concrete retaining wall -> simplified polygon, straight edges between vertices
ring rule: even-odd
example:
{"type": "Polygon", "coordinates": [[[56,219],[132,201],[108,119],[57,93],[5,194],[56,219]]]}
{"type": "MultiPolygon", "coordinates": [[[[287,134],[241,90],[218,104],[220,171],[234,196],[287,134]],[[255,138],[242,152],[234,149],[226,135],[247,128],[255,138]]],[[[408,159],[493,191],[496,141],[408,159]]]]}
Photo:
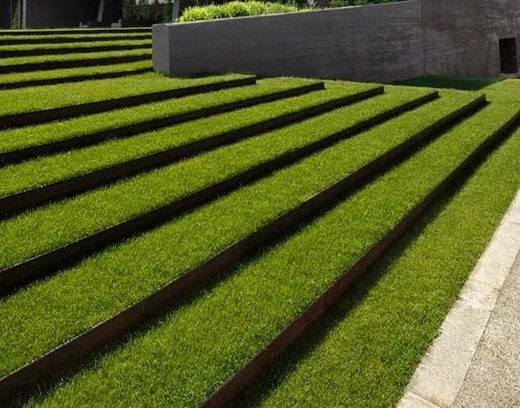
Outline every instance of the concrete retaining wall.
{"type": "Polygon", "coordinates": [[[520,36],[520,0],[410,0],[404,2],[267,16],[251,17],[192,23],[157,25],[153,27],[154,66],[156,71],[171,75],[181,75],[205,72],[248,72],[263,75],[289,75],[385,82],[428,74],[491,76],[500,74],[499,38],[520,36]]]}
{"type": "Polygon", "coordinates": [[[153,27],[154,65],[156,70],[168,74],[190,74],[203,71],[223,71],[248,72],[267,75],[289,75],[326,77],[373,81],[389,81],[419,75],[423,72],[421,13],[420,0],[399,3],[294,13],[271,16],[262,16],[179,24],[159,25],[153,27]]]}

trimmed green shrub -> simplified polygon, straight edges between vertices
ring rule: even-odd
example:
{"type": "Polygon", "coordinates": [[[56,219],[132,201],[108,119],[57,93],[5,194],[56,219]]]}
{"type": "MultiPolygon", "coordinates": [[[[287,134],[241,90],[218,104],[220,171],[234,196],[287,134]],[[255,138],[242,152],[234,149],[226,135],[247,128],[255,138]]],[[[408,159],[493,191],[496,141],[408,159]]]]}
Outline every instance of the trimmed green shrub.
{"type": "Polygon", "coordinates": [[[240,2],[242,1],[234,1],[221,5],[195,6],[186,9],[178,21],[182,22],[186,22],[215,19],[268,14],[274,14],[299,11],[297,7],[278,3],[254,1],[240,2]]]}

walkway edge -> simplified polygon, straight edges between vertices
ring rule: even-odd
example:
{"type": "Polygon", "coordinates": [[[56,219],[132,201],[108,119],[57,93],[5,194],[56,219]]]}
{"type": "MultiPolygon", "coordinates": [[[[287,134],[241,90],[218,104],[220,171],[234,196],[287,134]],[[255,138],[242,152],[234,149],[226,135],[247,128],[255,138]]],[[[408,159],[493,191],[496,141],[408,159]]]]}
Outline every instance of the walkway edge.
{"type": "Polygon", "coordinates": [[[516,258],[520,251],[520,190],[519,190],[482,256],[468,278],[454,306],[448,314],[441,327],[438,336],[423,357],[410,382],[403,397],[397,406],[401,408],[446,408],[452,406],[463,384],[465,378],[502,288],[513,267],[516,258]]]}

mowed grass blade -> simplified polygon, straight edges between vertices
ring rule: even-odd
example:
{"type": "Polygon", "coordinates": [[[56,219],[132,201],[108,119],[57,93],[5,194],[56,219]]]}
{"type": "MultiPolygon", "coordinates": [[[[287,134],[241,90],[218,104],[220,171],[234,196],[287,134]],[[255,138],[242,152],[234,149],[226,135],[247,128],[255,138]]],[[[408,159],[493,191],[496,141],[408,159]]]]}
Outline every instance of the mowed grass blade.
{"type": "MultiPolygon", "coordinates": [[[[155,169],[219,147],[252,137],[265,132],[275,130],[366,99],[373,97],[382,93],[382,88],[375,89],[353,94],[347,91],[348,95],[333,99],[334,92],[321,92],[321,99],[329,101],[308,107],[298,99],[282,101],[294,111],[267,120],[255,122],[250,120],[249,112],[244,113],[248,118],[248,126],[236,129],[237,122],[230,123],[236,127],[230,131],[205,137],[199,134],[199,140],[190,143],[182,144],[183,134],[175,139],[176,147],[100,169],[96,171],[90,171],[71,178],[65,177],[60,181],[12,195],[0,198],[0,213],[6,214],[24,210],[51,201],[65,198],[145,171],[155,169]]],[[[433,93],[398,107],[384,117],[390,117],[424,104],[438,97],[438,93],[433,93]]],[[[95,155],[96,159],[96,166],[100,166],[104,160],[110,158],[110,154],[97,155],[93,152],[77,151],[88,160],[95,155]]],[[[58,166],[63,166],[63,157],[52,157],[59,160],[58,166]]],[[[21,165],[21,171],[27,175],[27,165],[21,165]]],[[[72,158],[73,153],[69,153],[66,157],[68,162],[72,158]]],[[[133,144],[141,144],[142,140],[136,140],[133,144]]],[[[72,168],[75,172],[79,170],[76,166],[72,168]]],[[[31,179],[37,181],[38,175],[31,179]]],[[[168,133],[169,138],[175,137],[168,133]]],[[[126,155],[131,152],[125,150],[126,155]]],[[[147,145],[150,149],[154,147],[147,145]]]]}
{"type": "MultiPolygon", "coordinates": [[[[155,404],[160,402],[172,406],[193,406],[201,402],[229,376],[239,369],[338,277],[341,272],[352,265],[456,167],[481,142],[489,135],[486,131],[466,133],[463,124],[417,153],[411,158],[336,207],[301,231],[242,267],[231,276],[193,302],[182,307],[155,325],[129,339],[125,345],[93,362],[80,373],[67,380],[63,380],[47,394],[37,396],[30,403],[37,403],[43,406],[58,406],[63,403],[82,404],[144,403],[155,404]],[[410,187],[402,190],[403,184],[410,187]],[[408,183],[412,177],[415,183],[408,183]]],[[[328,160],[319,167],[315,161],[310,170],[324,177],[320,170],[327,168],[333,171],[345,159],[336,146],[337,161],[328,160]]],[[[285,173],[282,186],[302,183],[300,177],[290,178],[285,173]]],[[[302,177],[304,162],[292,168],[302,177]]],[[[262,197],[268,197],[272,203],[276,195],[262,197]]]]}
{"type": "MultiPolygon", "coordinates": [[[[402,142],[415,133],[466,103],[469,98],[455,95],[447,101],[419,109],[325,150],[250,186],[245,187],[144,235],[109,249],[67,270],[18,292],[0,302],[0,315],[9,317],[0,322],[4,334],[0,348],[4,361],[1,372],[7,373],[116,313],[198,265],[292,208],[366,164],[382,153],[402,142]]],[[[277,139],[267,139],[267,147],[277,139]]],[[[321,123],[331,125],[330,117],[321,123]]],[[[255,151],[249,146],[242,146],[249,151],[255,151]]],[[[347,117],[343,111],[341,117],[347,117]]]]}

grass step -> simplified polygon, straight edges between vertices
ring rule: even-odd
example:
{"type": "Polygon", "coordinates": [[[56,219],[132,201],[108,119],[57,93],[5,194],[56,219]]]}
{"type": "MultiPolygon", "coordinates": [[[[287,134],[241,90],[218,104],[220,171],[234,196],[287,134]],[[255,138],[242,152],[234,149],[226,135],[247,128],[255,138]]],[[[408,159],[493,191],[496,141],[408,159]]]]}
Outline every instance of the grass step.
{"type": "MultiPolygon", "coordinates": [[[[6,373],[97,323],[107,318],[190,269],[195,267],[285,212],[369,162],[385,151],[397,145],[435,120],[464,104],[459,98],[458,104],[455,100],[432,102],[433,106],[419,108],[420,118],[412,112],[365,133],[349,139],[257,183],[239,190],[149,233],[97,255],[76,266],[2,300],[0,306],[2,315],[9,316],[9,320],[0,321],[5,336],[0,346],[3,359],[2,373],[6,373]],[[173,247],[153,246],[158,242],[169,242],[173,247]],[[114,269],[125,265],[125,273],[118,273],[114,269]],[[125,258],[131,254],[133,261],[126,265],[125,258]],[[60,293],[67,296],[66,302],[62,302],[60,293]],[[152,251],[143,251],[144,248],[156,248],[152,251]],[[27,338],[28,345],[19,341],[27,338]],[[174,246],[176,256],[170,253],[174,246]],[[53,320],[52,327],[46,324],[53,320]],[[35,329],[36,337],[30,334],[35,329]],[[14,343],[11,336],[18,338],[14,343]],[[9,329],[16,326],[16,332],[9,329]],[[197,232],[192,228],[197,224],[197,232]]],[[[10,227],[4,222],[0,231],[5,232],[10,227]]],[[[33,234],[31,242],[37,243],[40,238],[33,234]]],[[[253,144],[249,143],[242,147],[250,151],[253,144]]],[[[265,140],[266,146],[272,146],[272,140],[265,140]]],[[[322,122],[332,125],[329,117],[322,122]]],[[[40,217],[40,226],[47,223],[40,217]]],[[[76,222],[71,219],[69,225],[73,226],[76,222]]],[[[4,260],[9,251],[4,251],[4,260]]]]}
{"type": "Polygon", "coordinates": [[[27,44],[5,45],[0,45],[0,52],[17,51],[25,51],[38,52],[44,50],[50,50],[59,52],[62,50],[69,51],[78,48],[86,48],[95,50],[109,46],[130,46],[137,45],[135,46],[147,45],[152,46],[152,38],[140,39],[127,38],[129,39],[121,38],[110,41],[111,40],[100,42],[93,42],[88,39],[83,43],[55,44],[51,43],[37,44],[27,44]]]}
{"type": "Polygon", "coordinates": [[[472,174],[475,168],[483,162],[489,153],[495,149],[518,129],[520,122],[520,110],[508,122],[484,140],[473,150],[441,181],[424,197],[405,213],[391,229],[369,248],[367,252],[345,271],[302,311],[280,332],[261,349],[258,353],[236,372],[231,375],[201,406],[206,407],[222,406],[230,402],[239,395],[242,390],[253,382],[259,375],[263,371],[304,335],[309,328],[323,317],[330,307],[336,304],[344,293],[361,277],[365,274],[418,222],[423,215],[441,201],[447,193],[451,192],[472,174]]]}
{"type": "Polygon", "coordinates": [[[245,77],[189,86],[129,96],[66,106],[10,115],[0,116],[0,121],[4,128],[22,127],[59,120],[69,119],[81,116],[116,110],[169,99],[210,92],[237,87],[256,84],[256,77],[245,77]]]}
{"type": "MultiPolygon", "coordinates": [[[[151,52],[144,50],[139,50],[135,51],[113,52],[107,53],[85,54],[66,54],[55,60],[29,62],[34,60],[34,58],[28,59],[24,62],[22,61],[27,57],[11,58],[0,61],[0,74],[7,73],[16,73],[47,70],[51,70],[84,67],[93,67],[102,65],[106,65],[126,63],[141,61],[146,61],[151,59],[151,52]]],[[[41,59],[47,58],[47,56],[42,56],[41,59]]]]}
{"type": "MultiPolygon", "coordinates": [[[[156,404],[160,400],[170,406],[191,406],[200,402],[225,379],[239,368],[281,330],[323,290],[334,280],[344,267],[354,262],[396,223],[414,204],[422,199],[458,162],[476,144],[477,140],[468,140],[461,147],[457,137],[450,136],[441,138],[409,160],[335,208],[317,221],[272,250],[242,267],[230,277],[211,290],[201,294],[200,298],[162,319],[160,323],[132,336],[126,344],[112,353],[93,362],[70,381],[63,380],[57,388],[31,402],[43,402],[52,406],[63,404],[65,400],[80,405],[96,394],[103,405],[131,398],[135,402],[146,395],[147,403],[156,404]],[[400,188],[409,178],[422,176],[408,192],[400,188]],[[328,260],[324,269],[317,260],[321,255],[328,260]],[[386,197],[386,204],[381,204],[380,197],[386,197]],[[158,390],[157,394],[150,395],[150,389],[158,390]],[[438,159],[440,155],[446,159],[441,164],[438,159]],[[132,395],[128,397],[128,389],[132,389],[132,395]],[[183,389],[182,394],[173,390],[183,389]],[[344,228],[347,219],[349,228],[344,228]]],[[[293,168],[293,178],[281,173],[278,186],[293,186],[313,174],[322,178],[327,171],[335,172],[347,156],[335,149],[336,161],[320,162],[318,158],[306,169],[303,163],[293,168]],[[323,163],[318,171],[317,163],[323,163]]],[[[261,197],[272,204],[275,195],[265,195],[270,190],[263,190],[261,197]]]]}
{"type": "MultiPolygon", "coordinates": [[[[323,139],[277,157],[271,160],[252,167],[246,171],[192,193],[149,212],[86,237],[77,241],[0,271],[0,293],[6,293],[37,278],[50,273],[66,263],[70,263],[93,252],[132,236],[148,231],[160,225],[166,221],[195,207],[201,205],[270,173],[275,170],[282,168],[315,152],[378,124],[403,112],[401,107],[381,113],[377,118],[371,118],[361,122],[342,132],[323,139]]],[[[430,136],[439,129],[439,125],[424,134],[430,136]]]]}
{"type": "Polygon", "coordinates": [[[51,44],[62,45],[88,42],[93,44],[107,42],[130,40],[149,40],[152,38],[151,33],[141,33],[133,34],[129,33],[124,35],[118,34],[79,35],[50,35],[40,36],[34,35],[14,36],[0,35],[0,46],[22,45],[22,46],[43,44],[47,45],[51,44]]]}
{"type": "MultiPolygon", "coordinates": [[[[235,122],[228,125],[236,125],[229,131],[218,134],[198,135],[198,140],[188,143],[181,142],[187,137],[181,134],[175,140],[175,147],[127,161],[118,157],[117,164],[102,168],[103,161],[110,163],[110,154],[103,154],[102,149],[113,150],[112,146],[101,146],[101,149],[94,148],[96,152],[87,149],[66,155],[66,160],[72,159],[71,163],[77,163],[78,154],[86,158],[95,160],[94,165],[101,169],[92,171],[85,166],[86,172],[72,166],[68,169],[78,176],[69,177],[62,172],[54,177],[55,182],[49,183],[35,189],[26,189],[22,192],[0,198],[0,214],[15,213],[48,202],[74,195],[142,172],[158,168],[218,147],[236,142],[262,133],[280,128],[380,94],[384,89],[375,88],[359,93],[341,92],[348,95],[337,98],[327,97],[331,92],[318,95],[308,94],[316,99],[329,99],[325,102],[307,107],[303,106],[300,110],[296,110],[299,104],[299,100],[283,101],[277,104],[287,103],[292,108],[291,112],[263,121],[257,116],[257,124],[249,120],[249,125],[239,128],[235,122]]],[[[438,93],[431,93],[425,96],[399,107],[388,113],[385,118],[413,109],[438,97],[438,93]]],[[[8,169],[9,174],[23,173],[34,182],[39,182],[37,173],[34,177],[29,176],[27,163],[15,168],[8,169]]],[[[55,163],[54,167],[68,168],[61,156],[53,157],[55,163]]],[[[38,167],[40,176],[42,175],[39,163],[28,163],[33,168],[38,167]]],[[[130,151],[121,152],[123,157],[128,157],[130,151]]],[[[133,144],[142,142],[132,140],[133,144]]],[[[146,147],[153,148],[149,143],[146,147]]],[[[165,133],[172,129],[167,128],[165,133]]],[[[170,138],[176,137],[170,134],[170,138]]],[[[49,174],[45,179],[49,180],[49,174]]]]}
{"type": "Polygon", "coordinates": [[[108,100],[149,93],[217,82],[224,80],[229,80],[245,78],[249,78],[253,76],[245,75],[227,74],[196,78],[169,78],[152,73],[132,77],[113,80],[97,81],[83,84],[79,83],[50,86],[42,89],[27,89],[13,90],[2,92],[3,97],[7,102],[0,103],[0,113],[2,117],[45,110],[51,108],[58,108],[108,100]]]}
{"type": "Polygon", "coordinates": [[[382,262],[335,306],[327,318],[310,332],[276,367],[265,372],[264,378],[235,405],[253,407],[308,406],[396,406],[415,367],[437,335],[443,319],[447,315],[472,269],[481,255],[520,186],[520,162],[517,157],[520,146],[520,130],[489,157],[451,201],[446,197],[438,208],[430,213],[382,262]]]}
{"type": "MultiPolygon", "coordinates": [[[[49,138],[54,139],[63,134],[70,137],[63,140],[58,140],[0,154],[0,163],[14,163],[63,151],[94,145],[112,139],[121,139],[164,128],[170,126],[261,104],[318,91],[324,89],[324,83],[312,81],[293,81],[286,79],[285,81],[271,80],[264,80],[254,87],[242,87],[218,92],[211,98],[205,95],[187,97],[182,100],[182,105],[176,100],[150,104],[131,109],[119,110],[112,115],[105,113],[81,118],[76,121],[72,120],[64,122],[63,133],[47,133],[50,127],[51,132],[54,125],[45,128],[43,133],[38,133],[41,128],[32,129],[36,134],[34,139],[38,141],[49,138]],[[102,130],[96,132],[80,134],[80,129],[92,130],[96,126],[102,130]],[[81,126],[75,127],[72,134],[67,130],[79,122],[81,126]],[[140,111],[146,112],[146,115],[153,118],[146,120],[144,116],[139,115],[140,111]],[[118,122],[125,125],[116,128],[118,122]],[[117,119],[110,123],[111,118],[117,119]]],[[[19,132],[9,132],[10,137],[5,144],[20,143],[11,137],[19,132]]],[[[23,131],[32,128],[22,128],[23,131]]],[[[26,143],[28,138],[21,143],[26,143]]]]}
{"type": "MultiPolygon", "coordinates": [[[[137,234],[181,213],[187,209],[203,203],[277,169],[343,138],[348,138],[379,122],[372,120],[374,114],[380,114],[380,121],[385,119],[389,110],[410,99],[407,93],[398,93],[394,97],[364,102],[355,106],[357,113],[347,107],[298,124],[229,146],[218,149],[213,152],[117,183],[112,191],[98,190],[56,204],[72,212],[68,232],[58,240],[58,235],[46,233],[44,239],[18,245],[9,252],[5,246],[2,274],[2,288],[14,279],[18,281],[53,271],[65,262],[80,259],[81,254],[85,255],[133,234],[137,234]],[[107,213],[103,222],[98,216],[96,228],[81,226],[81,219],[72,223],[72,219],[85,212],[71,209],[82,202],[95,199],[98,214],[106,204],[112,207],[110,196],[122,194],[126,197],[133,191],[133,202],[137,204],[142,193],[146,199],[132,209],[126,207],[111,215],[107,213]],[[317,130],[305,136],[306,127],[315,123],[322,124],[328,120],[336,120],[335,124],[327,126],[329,133],[317,130]],[[344,125],[336,119],[349,113],[351,117],[344,125]],[[149,193],[150,188],[161,192],[153,200],[149,193]],[[210,172],[215,166],[219,168],[226,163],[230,164],[223,170],[210,172]],[[179,180],[166,186],[161,187],[165,180],[179,180]],[[43,243],[50,238],[53,244],[43,243]],[[145,186],[144,192],[136,194],[145,186]],[[108,195],[103,199],[94,197],[108,195]]],[[[30,223],[22,214],[3,223],[6,240],[15,230],[20,237],[19,227],[26,228],[30,223]]],[[[64,215],[44,207],[33,212],[31,218],[41,225],[44,219],[64,215]]],[[[51,222],[53,228],[59,225],[59,220],[51,222]]]]}
{"type": "Polygon", "coordinates": [[[40,56],[55,55],[74,54],[72,53],[80,54],[108,52],[131,50],[148,50],[152,48],[152,42],[139,43],[133,44],[129,42],[127,45],[123,43],[119,44],[95,45],[97,46],[87,45],[78,45],[74,47],[63,47],[31,48],[23,49],[18,47],[15,49],[8,49],[0,48],[0,58],[30,57],[40,56]]]}
{"type": "Polygon", "coordinates": [[[27,73],[0,74],[0,89],[4,89],[24,87],[24,84],[29,84],[34,83],[36,87],[40,83],[44,85],[54,84],[50,81],[57,81],[55,82],[70,80],[70,82],[79,82],[74,79],[78,78],[106,74],[117,72],[134,71],[142,69],[148,69],[152,70],[151,62],[144,61],[126,64],[116,64],[112,66],[101,66],[94,69],[90,67],[88,68],[79,68],[65,69],[53,71],[35,71],[27,73]]]}
{"type": "MultiPolygon", "coordinates": [[[[440,326],[489,241],[520,186],[520,129],[494,152],[452,199],[446,196],[437,208],[379,264],[348,293],[323,321],[308,333],[284,359],[263,374],[263,378],[235,406],[262,406],[271,407],[288,406],[396,406],[418,362],[437,335],[440,326]]],[[[519,88],[514,81],[485,88],[494,110],[500,105],[510,112],[510,105],[520,110],[519,88]]],[[[499,115],[475,117],[472,121],[475,132],[492,131],[490,124],[497,126],[506,119],[499,115]]]]}
{"type": "MultiPolygon", "coordinates": [[[[153,72],[152,68],[148,66],[148,62],[145,67],[132,69],[122,64],[122,68],[126,68],[124,70],[118,71],[113,70],[114,67],[110,65],[111,71],[110,71],[93,74],[88,74],[68,76],[64,76],[46,79],[37,79],[6,83],[0,83],[0,90],[18,89],[23,88],[40,86],[62,84],[95,80],[126,77],[132,75],[138,75],[153,72]]],[[[100,67],[95,71],[105,71],[99,69],[100,67]]]]}

